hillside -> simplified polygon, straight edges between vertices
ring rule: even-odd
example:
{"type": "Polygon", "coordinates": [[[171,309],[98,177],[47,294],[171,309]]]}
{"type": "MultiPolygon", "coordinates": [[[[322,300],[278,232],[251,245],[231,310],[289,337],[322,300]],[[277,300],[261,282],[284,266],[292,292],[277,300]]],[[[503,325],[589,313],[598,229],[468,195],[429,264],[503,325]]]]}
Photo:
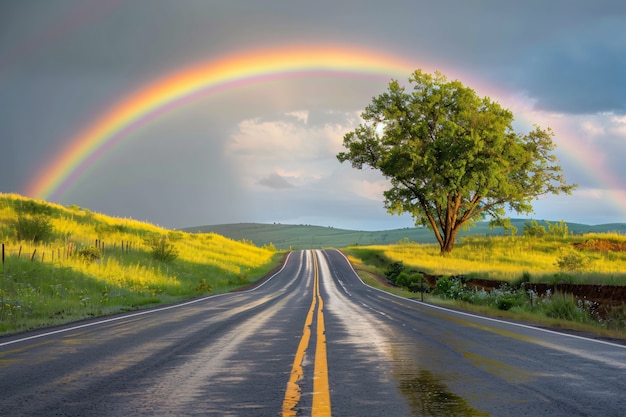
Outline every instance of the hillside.
{"type": "MultiPolygon", "coordinates": [[[[215,233],[236,240],[248,240],[259,246],[272,244],[278,249],[285,249],[296,248],[303,249],[329,247],[340,248],[356,244],[361,245],[369,245],[390,244],[407,239],[412,242],[423,243],[437,243],[434,236],[428,228],[418,227],[378,231],[360,231],[308,225],[295,225],[248,223],[212,225],[185,228],[180,230],[193,233],[215,233]]],[[[626,233],[626,224],[618,223],[592,226],[575,223],[568,223],[569,231],[575,234],[596,233],[626,233]]],[[[506,232],[501,227],[490,229],[487,222],[480,222],[475,227],[459,232],[459,238],[469,235],[502,235],[506,232]]],[[[529,219],[512,219],[512,224],[521,232],[525,223],[529,219]]],[[[545,225],[545,221],[538,221],[539,224],[545,225]]]]}
{"type": "Polygon", "coordinates": [[[17,194],[0,194],[0,242],[2,246],[2,263],[0,267],[0,333],[18,331],[166,303],[233,290],[262,277],[278,263],[282,255],[268,248],[262,248],[215,234],[195,234],[169,230],[135,220],[109,217],[77,206],[67,207],[22,197],[17,194]]]}

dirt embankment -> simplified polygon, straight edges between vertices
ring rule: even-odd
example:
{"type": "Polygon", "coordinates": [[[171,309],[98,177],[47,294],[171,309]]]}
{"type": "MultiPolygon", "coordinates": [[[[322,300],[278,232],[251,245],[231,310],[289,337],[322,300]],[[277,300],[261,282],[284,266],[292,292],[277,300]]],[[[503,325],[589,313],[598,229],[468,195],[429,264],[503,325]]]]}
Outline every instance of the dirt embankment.
{"type": "MultiPolygon", "coordinates": [[[[557,292],[571,294],[578,300],[591,303],[590,309],[604,319],[611,314],[611,310],[616,309],[620,309],[626,312],[626,286],[606,285],[588,285],[561,283],[554,284],[540,283],[526,283],[525,288],[533,291],[539,296],[545,296],[548,294],[553,294],[557,292]]],[[[489,292],[508,284],[503,281],[470,278],[466,280],[462,279],[467,286],[475,288],[479,290],[482,289],[489,292]]],[[[423,274],[425,279],[431,289],[435,288],[436,281],[442,276],[423,274]]]]}

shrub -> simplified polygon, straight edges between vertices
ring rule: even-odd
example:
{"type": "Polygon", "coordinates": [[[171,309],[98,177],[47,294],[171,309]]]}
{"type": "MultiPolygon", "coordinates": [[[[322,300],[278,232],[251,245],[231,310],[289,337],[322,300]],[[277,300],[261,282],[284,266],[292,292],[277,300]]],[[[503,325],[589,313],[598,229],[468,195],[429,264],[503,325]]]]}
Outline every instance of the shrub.
{"type": "Polygon", "coordinates": [[[20,215],[13,223],[18,240],[30,241],[35,242],[45,241],[51,237],[54,229],[48,216],[44,215],[36,215],[28,216],[20,215]]]}
{"type": "Polygon", "coordinates": [[[207,282],[205,278],[203,278],[199,281],[201,282],[195,287],[195,291],[202,292],[211,292],[213,291],[213,287],[208,283],[207,282]]]}
{"type": "Polygon", "coordinates": [[[507,311],[514,307],[521,307],[528,303],[529,299],[526,291],[522,288],[515,289],[506,284],[504,284],[499,288],[492,290],[491,295],[490,293],[491,303],[500,310],[507,311]]]}
{"type": "Polygon", "coordinates": [[[573,295],[561,292],[557,292],[549,298],[544,299],[541,305],[541,309],[547,317],[578,322],[590,322],[590,317],[588,312],[581,308],[573,295]]]}
{"type": "Polygon", "coordinates": [[[448,276],[444,276],[436,281],[435,287],[434,294],[442,296],[446,298],[459,299],[464,292],[465,289],[462,283],[448,276]]]}
{"type": "Polygon", "coordinates": [[[563,220],[559,221],[561,222],[555,223],[546,222],[548,227],[548,231],[549,235],[556,237],[566,238],[569,234],[568,226],[566,222],[563,220]]]}
{"type": "Polygon", "coordinates": [[[277,250],[275,246],[271,241],[269,244],[270,245],[264,245],[263,244],[262,249],[266,249],[272,251],[272,252],[276,252],[277,250]]]}
{"type": "Polygon", "coordinates": [[[556,265],[563,271],[583,271],[587,269],[590,263],[590,259],[586,256],[578,252],[570,251],[562,251],[559,257],[556,262],[556,265]]]}
{"type": "Polygon", "coordinates": [[[538,224],[537,220],[532,220],[530,223],[525,221],[523,228],[523,236],[536,237],[540,238],[545,236],[547,232],[544,226],[538,224]]]}
{"type": "Polygon", "coordinates": [[[398,276],[396,280],[396,285],[407,288],[410,292],[416,292],[425,291],[426,289],[423,284],[423,276],[419,273],[409,274],[405,272],[401,272],[398,276]]]}
{"type": "Polygon", "coordinates": [[[604,326],[610,329],[622,330],[626,329],[626,304],[621,306],[615,306],[609,310],[608,314],[604,322],[604,326]]]}
{"type": "Polygon", "coordinates": [[[404,270],[404,266],[402,261],[398,261],[390,264],[386,267],[385,275],[389,281],[395,284],[399,276],[404,270]]]}
{"type": "Polygon", "coordinates": [[[89,246],[79,250],[77,253],[78,257],[83,260],[89,262],[93,262],[98,260],[101,258],[101,254],[100,249],[94,246],[89,246]]]}
{"type": "Polygon", "coordinates": [[[145,239],[146,244],[151,248],[151,253],[154,259],[164,262],[171,262],[178,257],[178,251],[173,244],[168,241],[167,236],[157,234],[153,234],[145,239]]]}
{"type": "Polygon", "coordinates": [[[16,212],[19,213],[33,215],[41,215],[50,216],[53,214],[53,210],[51,206],[46,203],[33,200],[24,199],[14,200],[14,207],[16,212]]]}
{"type": "Polygon", "coordinates": [[[512,307],[521,305],[516,294],[512,293],[506,293],[500,295],[496,297],[495,301],[496,307],[500,310],[506,311],[511,309],[512,307]]]}

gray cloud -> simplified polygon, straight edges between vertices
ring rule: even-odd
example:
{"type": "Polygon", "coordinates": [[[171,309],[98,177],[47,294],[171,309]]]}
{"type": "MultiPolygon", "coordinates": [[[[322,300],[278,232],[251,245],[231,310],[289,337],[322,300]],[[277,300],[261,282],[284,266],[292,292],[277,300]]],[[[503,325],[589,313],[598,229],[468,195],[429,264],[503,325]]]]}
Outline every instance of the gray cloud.
{"type": "Polygon", "coordinates": [[[623,76],[626,72],[626,35],[623,15],[621,19],[609,18],[597,21],[593,26],[580,28],[561,34],[556,38],[541,44],[528,53],[524,71],[520,76],[520,87],[526,89],[530,96],[537,98],[537,106],[542,109],[571,113],[626,112],[626,80],[623,76]]]}
{"type": "MultiPolygon", "coordinates": [[[[625,141],[608,117],[594,117],[596,134],[581,128],[582,115],[614,114],[615,118],[626,114],[626,24],[626,4],[620,0],[488,1],[422,1],[326,0],[303,2],[232,0],[227,2],[151,0],[70,0],[40,1],[4,0],[0,6],[0,71],[0,192],[22,192],[39,170],[67,147],[76,136],[129,93],[173,71],[231,53],[278,45],[327,44],[383,51],[425,67],[441,70],[467,84],[475,80],[510,95],[527,95],[538,112],[560,113],[565,128],[558,132],[567,144],[585,143],[603,155],[604,177],[626,178],[626,167],[621,160],[626,151],[625,141]]],[[[356,186],[375,188],[375,177],[339,164],[334,157],[337,140],[355,121],[348,120],[385,89],[387,81],[345,76],[281,79],[206,95],[164,114],[124,137],[119,149],[98,160],[62,198],[62,204],[77,204],[99,212],[148,220],[171,228],[252,220],[265,221],[342,224],[357,228],[410,225],[410,219],[388,216],[381,202],[356,186]],[[289,134],[267,130],[267,136],[250,136],[240,154],[228,152],[243,121],[256,120],[258,125],[282,122],[289,134]],[[246,157],[256,140],[274,144],[273,150],[246,157]],[[255,199],[264,209],[260,212],[245,203],[255,199]],[[298,111],[307,112],[306,121],[292,114],[298,111]],[[308,175],[289,177],[300,168],[308,175]]],[[[591,219],[603,185],[588,171],[595,161],[575,160],[564,154],[563,163],[568,177],[584,186],[587,194],[574,196],[563,206],[560,199],[542,201],[537,207],[549,218],[591,219]]],[[[603,206],[602,219],[626,220],[624,209],[603,206]]]]}
{"type": "Polygon", "coordinates": [[[262,178],[258,182],[258,184],[274,189],[281,189],[291,188],[295,187],[286,180],[286,179],[274,171],[267,176],[262,178]]]}

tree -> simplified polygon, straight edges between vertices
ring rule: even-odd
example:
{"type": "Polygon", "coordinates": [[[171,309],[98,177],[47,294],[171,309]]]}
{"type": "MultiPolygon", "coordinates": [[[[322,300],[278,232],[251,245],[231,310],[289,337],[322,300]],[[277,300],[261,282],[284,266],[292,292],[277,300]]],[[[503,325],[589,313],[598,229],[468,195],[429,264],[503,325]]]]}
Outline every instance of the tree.
{"type": "Polygon", "coordinates": [[[439,72],[432,75],[416,70],[409,79],[414,91],[408,92],[395,80],[390,82],[387,91],[374,99],[361,115],[363,123],[343,137],[343,144],[347,151],[338,153],[337,157],[340,162],[350,161],[354,168],[361,169],[367,166],[381,172],[390,182],[391,187],[384,192],[385,206],[391,214],[411,213],[417,225],[427,226],[434,232],[443,254],[450,252],[453,248],[457,234],[461,227],[473,224],[476,220],[489,217],[492,226],[510,226],[510,220],[506,215],[506,209],[527,214],[532,212],[531,200],[545,194],[571,193],[575,185],[568,185],[561,174],[561,169],[555,156],[551,154],[555,147],[550,129],[543,130],[537,126],[527,134],[515,133],[512,127],[513,113],[487,97],[481,98],[471,89],[456,81],[449,81],[439,72]]]}
{"type": "Polygon", "coordinates": [[[545,236],[547,232],[546,231],[545,226],[541,225],[535,220],[531,220],[531,222],[525,222],[523,226],[523,235],[525,236],[536,237],[541,238],[545,236]]]}

